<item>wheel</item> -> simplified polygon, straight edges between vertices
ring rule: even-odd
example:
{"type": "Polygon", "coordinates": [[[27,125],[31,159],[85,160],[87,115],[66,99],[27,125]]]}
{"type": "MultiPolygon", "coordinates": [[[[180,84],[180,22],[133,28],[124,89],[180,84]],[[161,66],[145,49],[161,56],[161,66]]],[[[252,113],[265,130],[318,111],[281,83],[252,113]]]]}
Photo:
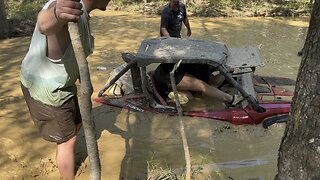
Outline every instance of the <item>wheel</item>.
{"type": "Polygon", "coordinates": [[[287,114],[283,115],[281,115],[269,117],[265,119],[262,123],[263,128],[267,129],[270,126],[276,123],[278,123],[287,122],[289,118],[289,115],[287,114]]]}

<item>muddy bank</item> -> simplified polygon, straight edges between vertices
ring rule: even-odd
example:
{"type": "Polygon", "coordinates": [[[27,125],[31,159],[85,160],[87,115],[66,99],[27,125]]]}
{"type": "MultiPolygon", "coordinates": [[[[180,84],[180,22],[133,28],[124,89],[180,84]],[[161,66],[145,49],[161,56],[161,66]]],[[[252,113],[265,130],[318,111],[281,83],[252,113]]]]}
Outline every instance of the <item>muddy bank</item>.
{"type": "MultiPolygon", "coordinates": [[[[189,4],[188,9],[189,16],[206,17],[296,17],[309,16],[310,13],[310,9],[308,5],[303,6],[294,4],[290,5],[288,4],[282,4],[280,5],[268,3],[258,3],[246,6],[244,5],[233,4],[227,5],[222,5],[210,3],[203,3],[199,4],[189,4]]],[[[119,5],[115,3],[111,4],[109,8],[114,10],[129,11],[137,12],[142,14],[151,15],[160,15],[164,6],[168,3],[166,2],[152,2],[148,3],[143,3],[132,5],[119,5]]]]}
{"type": "MultiPolygon", "coordinates": [[[[266,17],[304,17],[310,15],[310,4],[297,4],[300,2],[291,2],[290,5],[288,1],[287,4],[282,4],[260,3],[252,4],[247,6],[239,4],[222,5],[210,3],[192,4],[188,5],[188,12],[189,16],[200,17],[266,17]]],[[[161,15],[162,8],[167,4],[167,0],[163,2],[137,3],[138,4],[126,4],[122,2],[111,2],[109,6],[108,5],[108,10],[113,10],[120,11],[137,13],[145,15],[161,15]]],[[[35,20],[16,18],[12,18],[8,20],[10,25],[9,38],[16,37],[25,36],[31,36],[34,29],[36,23],[35,20]]],[[[35,9],[31,10],[34,13],[35,9]]]]}

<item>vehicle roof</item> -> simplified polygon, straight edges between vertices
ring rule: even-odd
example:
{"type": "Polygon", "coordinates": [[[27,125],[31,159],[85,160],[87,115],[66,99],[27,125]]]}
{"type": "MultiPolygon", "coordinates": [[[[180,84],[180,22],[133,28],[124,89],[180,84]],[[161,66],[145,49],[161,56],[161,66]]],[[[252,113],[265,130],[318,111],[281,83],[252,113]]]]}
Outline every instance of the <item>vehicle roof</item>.
{"type": "Polygon", "coordinates": [[[165,63],[175,63],[179,61],[179,60],[183,60],[183,63],[205,63],[210,64],[215,66],[221,64],[225,64],[228,52],[227,47],[223,44],[211,41],[197,40],[190,39],[172,38],[159,38],[157,39],[147,39],[142,42],[137,54],[137,58],[138,62],[148,61],[150,63],[158,62],[165,63]]]}
{"type": "Polygon", "coordinates": [[[229,67],[241,67],[239,68],[262,66],[263,64],[260,55],[259,50],[255,47],[251,46],[239,48],[229,48],[224,44],[212,41],[177,38],[168,37],[168,38],[147,39],[142,42],[136,55],[138,64],[165,63],[176,63],[181,60],[184,63],[204,63],[212,65],[217,66],[221,64],[225,65],[229,67]]]}

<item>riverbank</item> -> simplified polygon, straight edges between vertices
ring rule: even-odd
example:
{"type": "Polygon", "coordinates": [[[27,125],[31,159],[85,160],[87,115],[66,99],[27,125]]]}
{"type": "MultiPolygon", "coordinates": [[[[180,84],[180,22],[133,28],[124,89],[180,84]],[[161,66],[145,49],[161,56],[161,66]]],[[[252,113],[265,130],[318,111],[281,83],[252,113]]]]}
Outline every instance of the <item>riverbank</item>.
{"type": "MultiPolygon", "coordinates": [[[[310,1],[298,0],[293,2],[285,1],[280,3],[258,2],[245,3],[245,1],[230,2],[218,1],[215,3],[209,3],[209,2],[197,4],[188,4],[188,16],[205,17],[280,17],[301,17],[310,15],[311,8],[310,1]]],[[[10,26],[9,37],[13,37],[28,36],[32,35],[33,30],[35,26],[37,12],[41,9],[43,3],[42,0],[31,3],[17,3],[16,1],[8,0],[6,4],[7,15],[10,26]]],[[[160,15],[163,8],[167,3],[167,1],[159,1],[147,3],[126,3],[122,1],[111,1],[108,7],[108,10],[124,11],[138,13],[146,15],[160,15]]]]}
{"type": "MultiPolygon", "coordinates": [[[[189,4],[188,7],[188,12],[189,16],[206,17],[280,17],[296,17],[309,16],[311,8],[309,1],[281,2],[283,3],[257,2],[245,3],[244,1],[224,3],[221,0],[220,3],[213,3],[189,4]]],[[[167,1],[162,2],[139,3],[129,4],[125,4],[117,2],[111,3],[109,8],[115,10],[128,11],[137,12],[142,14],[151,15],[160,15],[163,8],[167,3],[167,1]]]]}

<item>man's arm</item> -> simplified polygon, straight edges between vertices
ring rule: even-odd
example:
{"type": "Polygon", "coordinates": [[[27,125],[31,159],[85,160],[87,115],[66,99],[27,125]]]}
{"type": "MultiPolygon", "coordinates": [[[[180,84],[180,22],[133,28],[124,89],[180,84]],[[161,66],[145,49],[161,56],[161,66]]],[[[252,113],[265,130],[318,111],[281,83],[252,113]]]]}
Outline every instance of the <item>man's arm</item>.
{"type": "Polygon", "coordinates": [[[54,34],[60,30],[68,21],[72,21],[75,22],[79,19],[83,12],[81,11],[82,6],[79,0],[57,0],[50,5],[48,9],[44,10],[41,11],[38,15],[37,23],[40,32],[46,35],[49,35],[54,34]]]}
{"type": "Polygon", "coordinates": [[[166,11],[164,10],[163,9],[161,16],[161,22],[160,26],[161,26],[160,28],[161,32],[164,37],[170,37],[170,35],[167,29],[169,25],[169,22],[170,18],[166,11]]]}
{"type": "Polygon", "coordinates": [[[57,0],[50,5],[48,9],[42,10],[38,15],[37,23],[39,31],[43,34],[47,36],[47,57],[55,60],[59,59],[64,55],[65,51],[70,43],[70,39],[69,35],[67,22],[71,21],[76,22],[80,17],[83,13],[81,9],[83,5],[77,0],[57,0]]]}
{"type": "Polygon", "coordinates": [[[183,22],[187,29],[187,36],[190,37],[191,35],[191,30],[188,18],[186,7],[183,3],[181,8],[183,9],[185,18],[184,17],[183,22]]]}
{"type": "Polygon", "coordinates": [[[161,31],[164,37],[170,37],[170,35],[166,28],[165,27],[161,27],[161,31]]]}
{"type": "Polygon", "coordinates": [[[187,29],[187,36],[190,37],[191,35],[191,30],[189,22],[187,15],[186,16],[183,20],[183,22],[187,29]]]}

